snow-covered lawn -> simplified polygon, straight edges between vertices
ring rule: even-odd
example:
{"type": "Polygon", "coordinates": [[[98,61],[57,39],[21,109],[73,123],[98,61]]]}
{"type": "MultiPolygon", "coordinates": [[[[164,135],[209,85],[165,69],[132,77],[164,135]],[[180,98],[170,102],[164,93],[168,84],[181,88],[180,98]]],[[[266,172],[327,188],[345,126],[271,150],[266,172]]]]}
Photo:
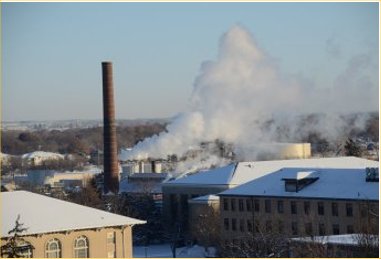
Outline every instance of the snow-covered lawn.
{"type": "MultiPolygon", "coordinates": [[[[173,258],[170,246],[170,244],[162,244],[160,245],[151,245],[147,247],[141,246],[134,246],[133,249],[133,257],[138,258],[146,258],[144,257],[153,258],[151,257],[160,258],[173,258]]],[[[182,258],[205,258],[206,256],[205,250],[204,247],[203,247],[195,245],[192,247],[181,247],[176,249],[176,253],[177,257],[182,258]]]]}

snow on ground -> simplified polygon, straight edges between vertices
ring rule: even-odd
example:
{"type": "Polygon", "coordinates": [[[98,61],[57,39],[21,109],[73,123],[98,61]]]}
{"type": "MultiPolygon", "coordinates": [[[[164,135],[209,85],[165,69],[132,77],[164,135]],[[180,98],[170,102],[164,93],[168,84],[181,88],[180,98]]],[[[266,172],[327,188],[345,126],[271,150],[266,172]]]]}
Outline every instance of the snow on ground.
{"type": "MultiPolygon", "coordinates": [[[[138,258],[173,258],[171,249],[170,244],[162,244],[160,245],[151,245],[147,247],[141,246],[133,246],[133,257],[138,258]]],[[[176,257],[181,258],[205,258],[206,256],[205,248],[201,246],[194,245],[193,247],[181,247],[176,249],[176,257]]],[[[213,253],[214,249],[209,250],[213,253]]]]}

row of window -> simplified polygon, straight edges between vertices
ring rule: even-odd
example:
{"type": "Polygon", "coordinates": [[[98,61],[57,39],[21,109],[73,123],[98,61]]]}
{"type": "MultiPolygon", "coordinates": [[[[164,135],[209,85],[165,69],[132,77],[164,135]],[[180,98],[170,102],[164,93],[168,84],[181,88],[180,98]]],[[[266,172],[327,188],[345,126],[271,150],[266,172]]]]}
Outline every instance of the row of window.
{"type": "MultiPolygon", "coordinates": [[[[224,218],[224,229],[227,231],[233,231],[248,232],[252,233],[253,231],[257,233],[262,232],[277,232],[283,235],[284,231],[284,221],[278,221],[275,229],[273,229],[273,223],[271,220],[267,220],[264,225],[260,225],[259,221],[255,220],[254,225],[251,220],[246,220],[242,219],[238,220],[234,218],[230,219],[228,218],[224,218]]],[[[313,227],[312,223],[310,222],[304,224],[304,233],[308,235],[314,234],[313,227]]],[[[299,224],[297,222],[293,221],[290,226],[292,235],[296,235],[300,234],[298,228],[299,224]]],[[[318,235],[326,235],[326,227],[324,223],[318,223],[318,235]]],[[[332,234],[336,235],[340,234],[340,224],[332,224],[332,234]]],[[[350,234],[354,233],[353,225],[347,225],[346,233],[350,234]]]]}
{"type": "MultiPolygon", "coordinates": [[[[260,200],[256,199],[238,199],[238,211],[250,211],[254,210],[256,212],[261,212],[260,200]]],[[[228,198],[223,198],[223,207],[224,211],[236,211],[236,203],[237,203],[235,198],[230,199],[230,204],[228,198]]],[[[264,200],[264,213],[272,213],[272,200],[266,199],[268,200],[264,200]]],[[[303,201],[303,212],[305,215],[309,215],[311,211],[311,201],[303,201]]],[[[332,216],[339,216],[339,203],[333,202],[331,204],[331,212],[332,216]]],[[[277,207],[277,212],[281,214],[285,212],[285,201],[281,200],[276,201],[277,207]]],[[[296,201],[290,201],[289,205],[291,214],[298,214],[298,207],[296,201]]],[[[317,202],[317,211],[318,215],[325,215],[325,207],[324,202],[317,202]]],[[[346,203],[345,206],[346,212],[346,216],[353,217],[353,207],[352,203],[346,203]]]]}
{"type": "MultiPolygon", "coordinates": [[[[74,248],[74,257],[77,258],[87,258],[89,257],[88,248],[88,241],[87,237],[83,236],[81,236],[75,239],[74,248]]],[[[62,245],[60,241],[58,239],[54,238],[54,239],[49,240],[46,245],[45,252],[45,256],[48,258],[61,258],[62,256],[62,245]]]]}

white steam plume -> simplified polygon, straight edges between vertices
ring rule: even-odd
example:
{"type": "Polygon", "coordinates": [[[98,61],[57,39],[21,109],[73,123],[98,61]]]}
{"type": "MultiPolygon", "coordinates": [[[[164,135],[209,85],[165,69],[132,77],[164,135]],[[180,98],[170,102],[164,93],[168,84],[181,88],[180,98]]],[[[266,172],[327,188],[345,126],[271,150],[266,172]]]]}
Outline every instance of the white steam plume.
{"type": "MultiPolygon", "coordinates": [[[[255,157],[251,154],[244,154],[246,150],[257,150],[266,143],[273,142],[275,134],[273,126],[264,131],[261,125],[265,122],[276,117],[280,118],[280,124],[286,120],[289,125],[291,121],[290,137],[300,133],[300,129],[295,128],[298,123],[291,120],[289,115],[302,112],[309,112],[311,106],[314,112],[326,112],[328,106],[331,111],[335,103],[327,104],[327,100],[338,98],[340,93],[340,87],[334,87],[327,99],[327,93],[318,89],[314,89],[311,85],[303,87],[303,81],[293,77],[288,77],[282,74],[272,59],[261,49],[247,30],[238,25],[233,27],[220,39],[219,53],[216,61],[209,61],[202,64],[200,74],[195,80],[193,93],[190,102],[188,111],[180,115],[167,127],[167,131],[138,143],[124,159],[167,158],[167,155],[174,154],[181,156],[204,141],[213,141],[218,139],[228,143],[233,143],[236,152],[246,158],[255,157]]],[[[331,131],[325,135],[334,138],[342,127],[339,120],[333,115],[329,115],[323,122],[317,121],[315,125],[307,125],[318,130],[331,131]],[[328,128],[326,124],[331,123],[328,128]]],[[[353,66],[355,62],[362,64],[366,62],[366,58],[352,61],[342,76],[354,72],[353,66]]],[[[350,103],[343,103],[343,99],[338,99],[340,108],[350,107],[350,103]]],[[[355,82],[347,82],[349,87],[356,88],[355,82]]],[[[362,77],[361,81],[366,81],[368,87],[374,87],[362,77]]],[[[349,96],[348,98],[351,102],[355,96],[349,96]]],[[[368,97],[373,94],[369,92],[368,97]]],[[[347,96],[351,94],[346,92],[347,96]]]]}

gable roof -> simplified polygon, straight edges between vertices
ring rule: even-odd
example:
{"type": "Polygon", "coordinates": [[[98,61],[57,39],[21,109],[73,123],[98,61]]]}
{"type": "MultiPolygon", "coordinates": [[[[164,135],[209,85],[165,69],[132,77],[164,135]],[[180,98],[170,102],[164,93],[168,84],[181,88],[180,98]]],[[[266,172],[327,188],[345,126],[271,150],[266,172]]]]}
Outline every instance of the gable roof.
{"type": "Polygon", "coordinates": [[[14,228],[16,219],[20,214],[20,223],[24,223],[24,227],[29,228],[22,235],[56,232],[69,230],[86,229],[105,227],[144,224],[145,221],[115,214],[65,201],[25,191],[16,191],[12,192],[1,192],[1,210],[2,216],[1,233],[2,237],[9,236],[7,232],[14,228]]]}
{"type": "Polygon", "coordinates": [[[240,185],[286,167],[320,168],[355,168],[378,167],[379,162],[355,157],[335,157],[331,158],[296,159],[292,160],[281,160],[265,161],[245,162],[233,163],[225,166],[205,171],[201,171],[197,173],[165,183],[164,185],[228,185],[232,187],[240,185]]]}
{"type": "Polygon", "coordinates": [[[318,198],[362,200],[379,200],[379,182],[366,182],[365,178],[366,174],[364,169],[347,169],[327,168],[323,169],[319,168],[313,168],[314,176],[319,179],[297,192],[286,192],[284,179],[292,179],[300,172],[306,172],[305,168],[285,168],[256,179],[247,183],[220,193],[219,195],[257,196],[267,196],[296,198],[300,197],[307,198],[318,198]]]}

